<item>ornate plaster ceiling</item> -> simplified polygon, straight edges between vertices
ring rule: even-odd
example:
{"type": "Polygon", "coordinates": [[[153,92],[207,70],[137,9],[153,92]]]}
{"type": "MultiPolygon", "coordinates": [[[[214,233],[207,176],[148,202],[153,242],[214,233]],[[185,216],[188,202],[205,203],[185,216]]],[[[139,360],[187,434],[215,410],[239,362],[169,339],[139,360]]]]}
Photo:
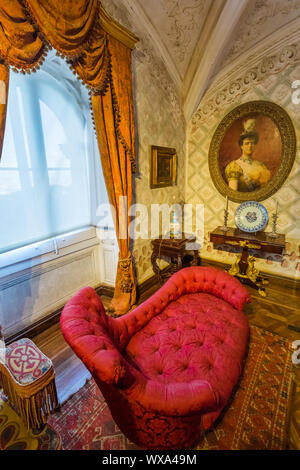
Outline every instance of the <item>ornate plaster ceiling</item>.
{"type": "Polygon", "coordinates": [[[155,43],[173,80],[182,98],[184,113],[188,120],[199,102],[208,84],[210,76],[223,58],[223,52],[232,31],[236,26],[248,2],[254,0],[121,0],[126,7],[136,16],[136,21],[143,24],[155,43]]]}
{"type": "MultiPolygon", "coordinates": [[[[118,5],[124,7],[134,23],[139,25],[150,37],[181,97],[184,112],[187,122],[191,118],[204,94],[215,77],[235,64],[246,53],[255,53],[255,49],[274,36],[281,28],[285,27],[300,17],[300,0],[118,0],[118,5]]],[[[113,4],[112,0],[108,1],[103,0],[104,6],[113,4]]]]}

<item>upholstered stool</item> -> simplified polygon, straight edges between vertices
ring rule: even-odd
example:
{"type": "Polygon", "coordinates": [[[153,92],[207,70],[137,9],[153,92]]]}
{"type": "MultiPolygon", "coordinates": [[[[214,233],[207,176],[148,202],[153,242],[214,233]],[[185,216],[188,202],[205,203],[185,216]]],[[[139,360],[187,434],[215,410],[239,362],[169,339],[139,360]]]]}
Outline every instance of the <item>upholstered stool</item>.
{"type": "Polygon", "coordinates": [[[27,427],[35,430],[40,428],[47,422],[47,418],[55,409],[58,405],[54,370],[51,360],[41,352],[35,344],[29,339],[24,338],[14,342],[6,347],[5,356],[5,362],[0,362],[0,384],[2,384],[3,391],[22,418],[27,427]]]}

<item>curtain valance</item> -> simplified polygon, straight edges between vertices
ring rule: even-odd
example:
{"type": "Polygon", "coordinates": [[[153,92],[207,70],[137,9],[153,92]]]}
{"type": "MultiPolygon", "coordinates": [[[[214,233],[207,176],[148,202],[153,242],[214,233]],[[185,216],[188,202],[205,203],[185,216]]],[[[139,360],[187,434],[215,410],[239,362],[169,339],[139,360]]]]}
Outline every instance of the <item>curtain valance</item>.
{"type": "Polygon", "coordinates": [[[36,69],[43,60],[49,48],[52,47],[65,57],[83,82],[93,90],[100,93],[104,91],[108,81],[108,75],[110,71],[110,59],[107,33],[101,28],[100,5],[97,0],[42,0],[2,0],[0,7],[0,56],[8,65],[24,72],[29,72],[36,69]]]}
{"type": "Polygon", "coordinates": [[[39,36],[35,28],[28,18],[28,14],[19,0],[3,0],[0,5],[0,57],[10,66],[18,68],[25,72],[35,68],[47,52],[47,48],[39,36]]]}

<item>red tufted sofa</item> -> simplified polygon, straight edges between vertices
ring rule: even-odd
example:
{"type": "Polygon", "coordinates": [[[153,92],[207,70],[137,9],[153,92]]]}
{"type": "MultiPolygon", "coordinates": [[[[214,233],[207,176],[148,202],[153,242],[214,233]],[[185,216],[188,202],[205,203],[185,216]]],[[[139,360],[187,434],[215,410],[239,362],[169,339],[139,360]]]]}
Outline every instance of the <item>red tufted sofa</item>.
{"type": "Polygon", "coordinates": [[[250,295],[237,279],[218,269],[201,267],[190,267],[181,270],[172,276],[153,296],[129,313],[116,319],[106,315],[102,302],[94,290],[88,287],[82,289],[68,301],[61,315],[61,327],[65,339],[90,371],[108,403],[112,416],[123,433],[133,442],[142,448],[151,449],[181,449],[189,447],[214,423],[229,399],[241,373],[248,340],[248,323],[242,311],[245,302],[250,302],[250,295]]]}

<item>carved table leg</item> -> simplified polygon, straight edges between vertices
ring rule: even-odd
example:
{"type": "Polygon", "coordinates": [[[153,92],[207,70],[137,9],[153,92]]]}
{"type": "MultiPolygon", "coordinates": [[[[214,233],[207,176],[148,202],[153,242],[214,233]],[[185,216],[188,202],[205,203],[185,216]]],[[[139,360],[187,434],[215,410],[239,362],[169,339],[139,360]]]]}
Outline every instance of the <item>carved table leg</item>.
{"type": "Polygon", "coordinates": [[[191,262],[191,266],[197,266],[198,264],[198,250],[194,250],[193,260],[191,262]]]}
{"type": "Polygon", "coordinates": [[[241,258],[238,264],[239,266],[239,270],[240,274],[245,275],[247,274],[248,264],[248,248],[246,245],[243,249],[241,258]]]}
{"type": "MultiPolygon", "coordinates": [[[[179,256],[175,256],[177,257],[172,257],[171,260],[170,272],[169,275],[172,275],[177,272],[180,268],[180,262],[181,260],[179,256]]],[[[182,267],[182,262],[181,265],[182,267]]]]}
{"type": "Polygon", "coordinates": [[[157,260],[158,254],[156,250],[154,250],[151,256],[151,261],[154,273],[155,273],[158,279],[159,284],[162,284],[162,280],[159,266],[157,264],[157,260]]]}
{"type": "Polygon", "coordinates": [[[229,270],[229,273],[237,277],[242,282],[249,285],[257,290],[260,295],[264,297],[266,296],[265,288],[262,286],[268,284],[268,281],[265,280],[258,276],[259,272],[254,266],[254,262],[255,258],[252,256],[248,256],[248,247],[244,245],[242,253],[238,257],[236,262],[232,266],[229,270]]]}
{"type": "Polygon", "coordinates": [[[177,258],[176,263],[176,271],[180,270],[181,268],[182,270],[182,254],[180,253],[177,258]]]}

